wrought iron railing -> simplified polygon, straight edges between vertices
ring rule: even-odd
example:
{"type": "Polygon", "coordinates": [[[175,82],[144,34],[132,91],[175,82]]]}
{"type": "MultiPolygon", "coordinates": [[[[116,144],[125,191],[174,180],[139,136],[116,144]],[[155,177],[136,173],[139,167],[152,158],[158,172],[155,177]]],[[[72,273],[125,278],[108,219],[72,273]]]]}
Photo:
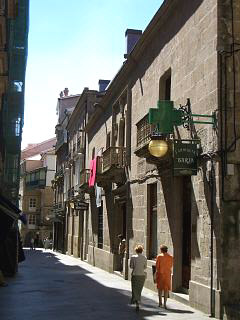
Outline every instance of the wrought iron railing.
{"type": "Polygon", "coordinates": [[[102,155],[102,159],[100,159],[99,164],[100,168],[98,167],[101,171],[103,173],[108,170],[113,166],[117,167],[122,168],[125,166],[125,147],[110,147],[104,151],[102,155]]]}
{"type": "Polygon", "coordinates": [[[79,186],[81,187],[86,184],[88,184],[88,182],[90,175],[90,169],[83,169],[82,171],[81,169],[80,176],[80,182],[79,186]]]}
{"type": "Polygon", "coordinates": [[[70,199],[74,197],[74,187],[73,187],[69,189],[68,192],[68,198],[70,199]]]}
{"type": "Polygon", "coordinates": [[[147,114],[136,124],[137,128],[137,147],[139,147],[148,143],[150,139],[151,135],[156,129],[156,125],[150,125],[148,122],[148,114],[147,114]]]}
{"type": "Polygon", "coordinates": [[[46,186],[46,176],[47,168],[45,167],[41,168],[39,168],[33,171],[27,173],[25,179],[26,187],[31,188],[42,188],[46,186]]]}
{"type": "Polygon", "coordinates": [[[84,154],[84,145],[79,142],[77,144],[77,153],[80,154],[84,154]]]}

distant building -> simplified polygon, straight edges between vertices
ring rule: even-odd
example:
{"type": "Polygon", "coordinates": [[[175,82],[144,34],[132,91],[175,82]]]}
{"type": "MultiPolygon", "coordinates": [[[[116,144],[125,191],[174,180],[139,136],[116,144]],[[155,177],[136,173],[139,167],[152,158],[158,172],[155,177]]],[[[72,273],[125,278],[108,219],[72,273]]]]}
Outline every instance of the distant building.
{"type": "Polygon", "coordinates": [[[36,239],[36,244],[42,247],[43,241],[46,237],[52,239],[52,224],[51,220],[52,212],[52,208],[54,200],[54,193],[52,189],[52,181],[55,175],[56,159],[53,143],[55,146],[55,138],[41,143],[40,145],[41,153],[37,150],[36,146],[32,147],[32,154],[29,149],[27,150],[23,150],[23,155],[27,153],[29,157],[22,160],[21,165],[20,190],[20,208],[26,216],[27,220],[27,225],[21,225],[21,234],[24,246],[29,246],[31,238],[36,239]],[[49,141],[51,141],[51,148],[49,148],[49,141]]]}
{"type": "Polygon", "coordinates": [[[62,252],[66,252],[67,237],[66,218],[66,200],[68,199],[69,185],[68,186],[69,180],[66,165],[68,161],[69,150],[68,145],[68,139],[67,132],[66,128],[70,117],[72,113],[80,98],[80,94],[74,95],[67,95],[70,93],[67,87],[60,94],[57,104],[58,123],[55,127],[56,139],[55,153],[57,158],[56,163],[56,172],[53,183],[53,188],[55,192],[55,200],[53,209],[54,217],[51,221],[53,222],[54,243],[53,244],[54,249],[62,252]],[[66,175],[64,174],[66,171],[66,175]]]}

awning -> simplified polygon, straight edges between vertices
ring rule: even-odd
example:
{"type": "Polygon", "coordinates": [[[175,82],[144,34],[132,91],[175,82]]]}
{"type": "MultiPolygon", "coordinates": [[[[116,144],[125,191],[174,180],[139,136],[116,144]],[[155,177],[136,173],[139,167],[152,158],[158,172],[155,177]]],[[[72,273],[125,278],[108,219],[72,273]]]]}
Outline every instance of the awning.
{"type": "Polygon", "coordinates": [[[5,214],[11,217],[12,219],[17,220],[19,217],[19,213],[20,215],[21,210],[18,208],[6,198],[4,196],[0,195],[0,212],[5,214]]]}
{"type": "Polygon", "coordinates": [[[20,217],[20,214],[21,210],[19,209],[7,199],[4,196],[0,195],[0,242],[5,240],[7,237],[9,231],[13,225],[16,220],[20,217]]]}

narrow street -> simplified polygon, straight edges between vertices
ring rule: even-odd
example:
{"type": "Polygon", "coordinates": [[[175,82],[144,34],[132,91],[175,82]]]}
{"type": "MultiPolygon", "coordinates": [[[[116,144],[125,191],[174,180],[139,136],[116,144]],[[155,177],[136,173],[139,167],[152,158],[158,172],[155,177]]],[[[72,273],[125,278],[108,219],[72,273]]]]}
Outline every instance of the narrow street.
{"type": "Polygon", "coordinates": [[[17,320],[21,319],[26,320],[55,320],[100,319],[105,320],[112,319],[116,320],[129,319],[160,319],[162,318],[172,320],[176,319],[180,320],[184,319],[191,320],[207,319],[209,317],[191,308],[169,299],[168,304],[169,310],[162,309],[157,307],[157,295],[150,290],[144,289],[142,297],[142,304],[139,314],[136,313],[134,306],[129,305],[131,294],[130,282],[126,281],[119,277],[92,266],[77,259],[50,251],[44,251],[40,250],[25,251],[26,261],[19,265],[19,271],[16,277],[8,280],[8,287],[0,287],[0,320],[17,320]]]}

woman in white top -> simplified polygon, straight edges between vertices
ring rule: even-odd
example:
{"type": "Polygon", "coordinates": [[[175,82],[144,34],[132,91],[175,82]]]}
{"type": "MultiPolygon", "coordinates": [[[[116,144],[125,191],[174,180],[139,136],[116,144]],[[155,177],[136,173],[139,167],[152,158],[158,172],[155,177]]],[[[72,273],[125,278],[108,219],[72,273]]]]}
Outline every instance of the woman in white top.
{"type": "Polygon", "coordinates": [[[147,267],[147,258],[142,254],[143,250],[143,246],[141,245],[137,245],[135,249],[136,255],[133,255],[130,260],[130,267],[132,270],[131,284],[132,286],[132,298],[131,302],[136,304],[136,311],[139,311],[139,303],[141,298],[141,294],[144,284],[146,276],[146,272],[145,271],[147,267]]]}

